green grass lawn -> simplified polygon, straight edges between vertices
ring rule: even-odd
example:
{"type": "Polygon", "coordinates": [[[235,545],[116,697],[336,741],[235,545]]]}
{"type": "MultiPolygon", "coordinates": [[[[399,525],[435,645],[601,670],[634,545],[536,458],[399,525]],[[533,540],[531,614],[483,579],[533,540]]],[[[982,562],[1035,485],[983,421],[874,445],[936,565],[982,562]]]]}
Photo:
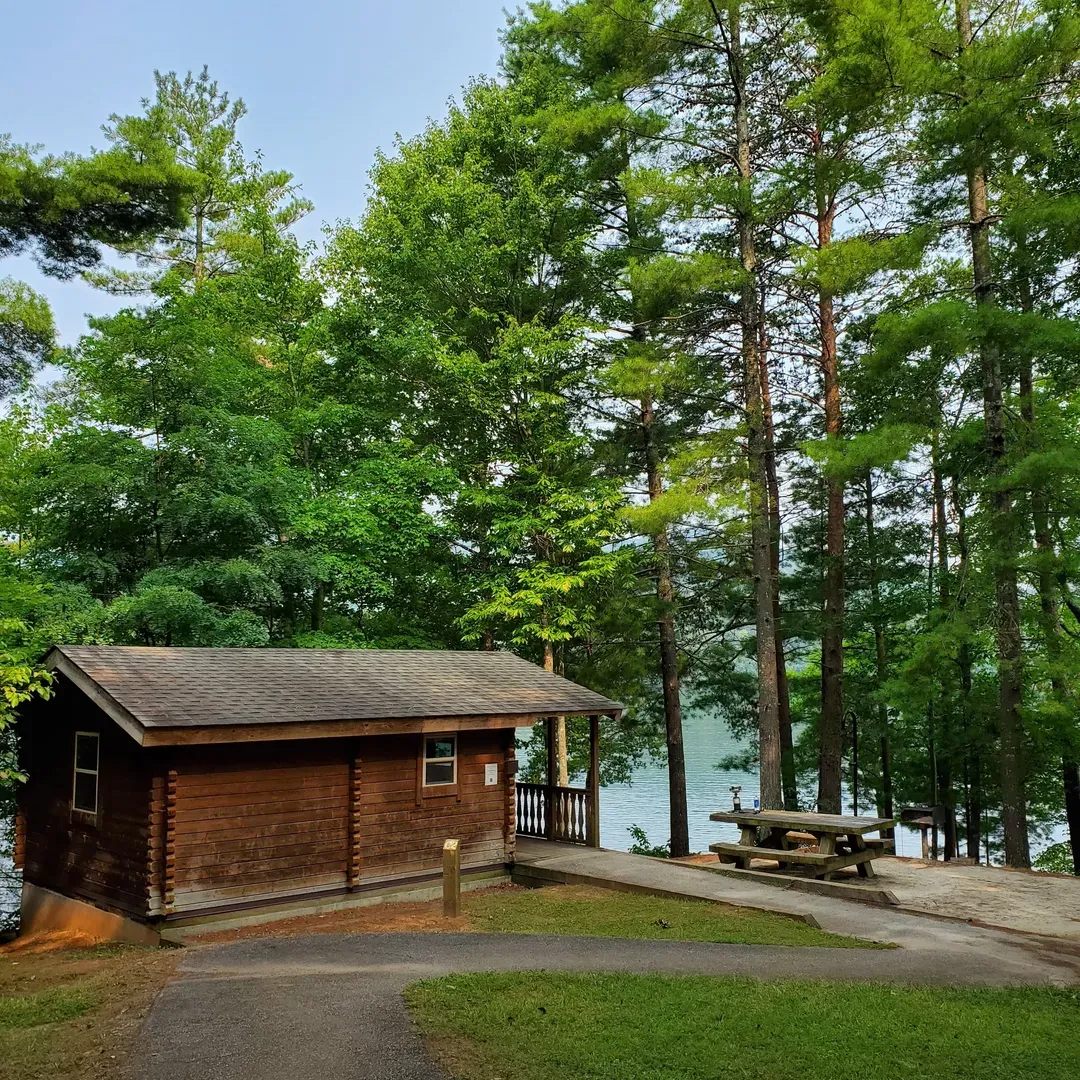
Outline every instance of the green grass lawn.
{"type": "Polygon", "coordinates": [[[874,943],[826,932],[779,915],[699,901],[674,899],[581,886],[555,886],[536,890],[494,889],[465,894],[462,909],[474,931],[616,937],[795,946],[874,947],[874,943]]]}
{"type": "Polygon", "coordinates": [[[0,996],[0,1029],[25,1028],[66,1021],[79,1016],[96,1004],[97,997],[87,989],[77,986],[62,986],[50,988],[33,994],[0,996]]]}
{"type": "Polygon", "coordinates": [[[516,973],[448,977],[414,984],[405,997],[435,1056],[457,1080],[871,1080],[1075,1080],[1080,1074],[1080,992],[1052,990],[921,989],[872,985],[693,977],[516,973]]]}

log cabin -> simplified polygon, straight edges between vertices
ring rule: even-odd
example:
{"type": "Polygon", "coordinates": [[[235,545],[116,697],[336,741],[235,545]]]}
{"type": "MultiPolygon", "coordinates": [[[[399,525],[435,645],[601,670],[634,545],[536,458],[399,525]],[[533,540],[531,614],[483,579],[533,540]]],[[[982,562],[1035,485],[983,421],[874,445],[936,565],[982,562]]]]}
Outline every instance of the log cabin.
{"type": "Polygon", "coordinates": [[[460,839],[465,883],[508,873],[518,832],[598,846],[598,718],[620,716],[620,704],[506,652],[474,652],[64,646],[53,650],[45,662],[53,674],[53,696],[27,705],[19,720],[19,753],[28,780],[20,789],[16,822],[16,863],[23,871],[23,931],[85,924],[87,914],[116,921],[129,941],[164,929],[293,914],[308,904],[346,906],[438,887],[443,840],[460,839]],[[591,754],[586,788],[554,786],[554,716],[590,716],[591,754]],[[546,720],[547,784],[516,784],[515,730],[546,720]]]}

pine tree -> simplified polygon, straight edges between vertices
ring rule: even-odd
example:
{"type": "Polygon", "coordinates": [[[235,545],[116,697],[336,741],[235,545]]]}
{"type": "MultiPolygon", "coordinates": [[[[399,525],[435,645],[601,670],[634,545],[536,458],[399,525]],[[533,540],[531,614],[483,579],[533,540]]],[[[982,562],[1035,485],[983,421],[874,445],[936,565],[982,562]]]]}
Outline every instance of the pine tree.
{"type": "Polygon", "coordinates": [[[643,474],[651,512],[637,516],[646,526],[656,593],[660,682],[664,705],[669,784],[670,850],[675,857],[689,854],[682,720],[675,556],[671,534],[676,519],[666,509],[665,459],[671,455],[670,429],[682,374],[677,354],[665,343],[664,324],[685,300],[685,283],[679,281],[672,260],[665,257],[663,220],[670,200],[655,189],[648,171],[665,124],[662,110],[653,107],[658,83],[668,67],[670,41],[655,3],[634,0],[614,7],[607,3],[577,2],[558,12],[544,4],[531,5],[529,17],[513,20],[508,37],[508,70],[520,78],[539,65],[567,84],[567,100],[538,114],[535,121],[547,139],[558,141],[583,161],[584,197],[603,207],[604,219],[597,227],[616,239],[608,243],[601,262],[607,273],[617,275],[613,289],[594,298],[597,313],[618,326],[623,343],[617,347],[605,380],[608,392],[620,403],[615,431],[633,447],[632,459],[643,474]]]}
{"type": "Polygon", "coordinates": [[[283,171],[264,171],[257,157],[245,156],[236,131],[247,110],[242,100],[230,98],[204,67],[197,77],[189,72],[181,79],[175,72],[155,72],[155,97],[144,99],[142,115],[112,116],[103,131],[116,152],[184,177],[183,223],[118,245],[120,251],[134,256],[143,269],[134,273],[116,268],[90,274],[90,280],[101,287],[122,294],[137,294],[149,290],[169,271],[196,285],[233,267],[249,239],[237,216],[256,203],[266,207],[276,228],[282,235],[313,207],[299,195],[290,173],[283,171]]]}

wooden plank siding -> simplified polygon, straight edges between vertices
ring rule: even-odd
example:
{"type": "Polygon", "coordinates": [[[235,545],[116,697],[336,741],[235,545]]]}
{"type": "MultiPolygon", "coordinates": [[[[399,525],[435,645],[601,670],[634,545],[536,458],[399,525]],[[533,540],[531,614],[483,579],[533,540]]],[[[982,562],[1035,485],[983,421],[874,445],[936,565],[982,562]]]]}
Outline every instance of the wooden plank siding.
{"type": "Polygon", "coordinates": [[[21,754],[31,780],[21,789],[17,846],[29,882],[143,919],[160,920],[282,902],[294,897],[365,889],[438,875],[445,839],[460,839],[462,870],[502,866],[514,859],[514,729],[502,728],[458,732],[457,783],[449,788],[422,785],[423,736],[418,733],[283,742],[142,747],[78,689],[59,677],[56,699],[36,704],[20,721],[21,754]],[[100,733],[99,811],[95,821],[71,810],[75,730],[100,733]],[[485,784],[485,768],[497,765],[497,783],[485,784]]]}
{"type": "Polygon", "coordinates": [[[458,733],[458,785],[444,794],[441,788],[425,788],[419,783],[420,747],[415,736],[377,737],[360,743],[363,762],[358,837],[361,881],[409,876],[441,868],[443,842],[449,838],[461,839],[461,862],[463,869],[506,863],[513,833],[507,834],[507,753],[513,753],[513,729],[458,733]],[[486,787],[484,773],[486,764],[498,764],[498,784],[486,787]]]}
{"type": "Polygon", "coordinates": [[[172,903],[165,908],[168,915],[223,906],[258,898],[272,899],[345,887],[348,833],[349,764],[342,745],[297,743],[290,745],[188,748],[175,752],[171,759],[176,772],[176,805],[169,822],[173,835],[172,903]]]}
{"type": "Polygon", "coordinates": [[[177,771],[176,807],[169,824],[175,835],[173,902],[164,909],[172,915],[366,886],[372,882],[410,877],[440,868],[443,840],[452,836],[461,839],[463,868],[505,864],[512,851],[513,829],[507,834],[507,755],[513,753],[512,730],[466,732],[459,735],[458,784],[451,794],[418,785],[421,743],[416,735],[262,745],[188,747],[176,751],[171,759],[177,771]],[[499,783],[485,786],[485,765],[499,766],[499,783]]]}
{"type": "Polygon", "coordinates": [[[125,732],[75,688],[60,682],[53,700],[34,703],[31,723],[20,723],[20,756],[29,780],[20,788],[19,799],[23,828],[22,851],[24,879],[40,886],[133,915],[146,917],[149,882],[147,854],[150,840],[148,810],[151,779],[151,755],[141,750],[125,732]],[[94,816],[72,811],[75,730],[97,732],[100,736],[98,811],[94,816]]]}

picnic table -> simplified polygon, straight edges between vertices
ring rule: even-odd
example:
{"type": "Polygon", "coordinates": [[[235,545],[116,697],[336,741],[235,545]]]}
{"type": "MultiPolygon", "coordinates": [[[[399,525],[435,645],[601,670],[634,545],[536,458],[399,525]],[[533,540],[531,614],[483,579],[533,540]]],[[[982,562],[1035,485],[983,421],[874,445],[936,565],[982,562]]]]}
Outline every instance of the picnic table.
{"type": "Polygon", "coordinates": [[[709,820],[738,824],[741,829],[740,842],[711,843],[709,850],[718,855],[721,862],[734,862],[738,868],[749,870],[753,858],[775,860],[782,868],[793,866],[806,867],[812,877],[828,880],[836,870],[854,865],[860,877],[869,878],[876,876],[871,862],[893,845],[887,839],[867,839],[867,834],[894,827],[897,822],[893,819],[766,810],[713,812],[709,820]],[[817,852],[798,850],[798,842],[806,843],[811,838],[817,843],[817,852]],[[763,839],[757,837],[762,829],[768,830],[763,839]]]}

